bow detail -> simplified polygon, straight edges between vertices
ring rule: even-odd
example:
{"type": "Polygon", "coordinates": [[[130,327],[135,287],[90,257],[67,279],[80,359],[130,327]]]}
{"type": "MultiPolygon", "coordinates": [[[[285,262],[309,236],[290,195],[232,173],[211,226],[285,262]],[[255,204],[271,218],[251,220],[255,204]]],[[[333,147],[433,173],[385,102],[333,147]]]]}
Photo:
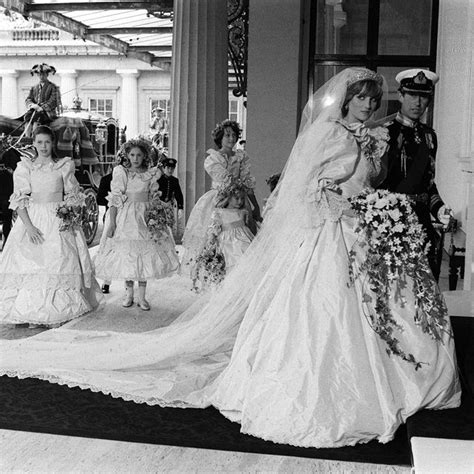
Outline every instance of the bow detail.
{"type": "Polygon", "coordinates": [[[372,160],[381,158],[388,147],[389,135],[387,128],[381,126],[372,128],[367,127],[365,124],[361,123],[350,124],[341,120],[337,121],[342,125],[352,134],[359,145],[362,152],[366,158],[372,160]]]}

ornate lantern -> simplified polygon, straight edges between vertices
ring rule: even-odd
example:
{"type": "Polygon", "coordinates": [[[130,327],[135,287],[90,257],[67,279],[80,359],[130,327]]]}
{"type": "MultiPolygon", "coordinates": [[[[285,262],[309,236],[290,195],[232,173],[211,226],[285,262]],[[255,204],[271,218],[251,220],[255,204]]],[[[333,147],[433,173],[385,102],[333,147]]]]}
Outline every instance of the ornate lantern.
{"type": "Polygon", "coordinates": [[[101,145],[105,144],[107,141],[107,135],[108,133],[107,126],[101,119],[97,125],[96,127],[95,134],[95,139],[98,144],[101,145]]]}

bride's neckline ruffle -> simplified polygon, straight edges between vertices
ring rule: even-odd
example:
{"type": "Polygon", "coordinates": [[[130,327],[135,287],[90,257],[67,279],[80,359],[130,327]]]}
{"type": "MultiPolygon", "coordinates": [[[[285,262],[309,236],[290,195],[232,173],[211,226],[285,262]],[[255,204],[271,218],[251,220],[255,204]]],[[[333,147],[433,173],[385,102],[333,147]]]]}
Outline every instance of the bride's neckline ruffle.
{"type": "Polygon", "coordinates": [[[389,133],[386,127],[380,126],[371,127],[363,123],[349,123],[343,119],[336,119],[336,122],[343,126],[347,131],[351,133],[366,157],[370,159],[380,158],[385,152],[388,146],[389,137],[389,133]]]}

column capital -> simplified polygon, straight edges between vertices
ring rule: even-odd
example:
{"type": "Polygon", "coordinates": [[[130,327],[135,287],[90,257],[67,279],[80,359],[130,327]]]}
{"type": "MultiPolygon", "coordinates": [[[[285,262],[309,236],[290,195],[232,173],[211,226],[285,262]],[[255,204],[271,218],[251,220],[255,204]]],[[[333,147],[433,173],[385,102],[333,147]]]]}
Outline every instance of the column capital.
{"type": "Polygon", "coordinates": [[[76,69],[61,69],[63,70],[58,70],[57,73],[58,75],[63,76],[77,77],[78,75],[78,73],[76,69]]]}
{"type": "Polygon", "coordinates": [[[19,73],[18,71],[13,69],[3,70],[0,69],[0,76],[4,77],[5,76],[12,77],[16,78],[19,77],[19,73]]]}
{"type": "Polygon", "coordinates": [[[139,77],[141,72],[136,69],[118,69],[116,70],[117,74],[124,76],[139,77]]]}

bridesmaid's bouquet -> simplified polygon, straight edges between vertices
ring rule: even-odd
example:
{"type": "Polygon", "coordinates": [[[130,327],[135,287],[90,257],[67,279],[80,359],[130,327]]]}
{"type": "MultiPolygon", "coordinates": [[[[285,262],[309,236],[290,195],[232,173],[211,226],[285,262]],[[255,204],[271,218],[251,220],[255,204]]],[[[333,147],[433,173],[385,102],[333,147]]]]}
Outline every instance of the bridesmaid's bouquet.
{"type": "Polygon", "coordinates": [[[218,246],[217,238],[211,238],[197,257],[191,273],[193,284],[193,290],[198,293],[209,288],[215,288],[222,282],[226,274],[225,267],[225,260],[223,255],[218,246]]]}
{"type": "Polygon", "coordinates": [[[74,205],[63,202],[57,206],[56,215],[60,220],[61,222],[59,229],[61,232],[73,230],[78,229],[82,227],[86,220],[85,207],[81,205],[74,205]]]}
{"type": "Polygon", "coordinates": [[[363,284],[363,301],[369,310],[367,317],[369,322],[378,335],[387,343],[389,355],[394,354],[415,365],[416,370],[421,367],[421,363],[415,360],[414,356],[404,352],[394,334],[394,330],[403,331],[401,324],[396,320],[391,310],[396,301],[403,307],[406,303],[402,290],[409,284],[408,276],[412,281],[416,312],[414,316],[415,323],[435,340],[442,341],[443,331],[447,330],[448,321],[446,306],[430,270],[426,255],[428,249],[425,232],[412,208],[410,199],[407,195],[394,193],[384,190],[367,189],[349,199],[352,208],[358,218],[358,224],[355,230],[359,237],[349,253],[349,274],[351,286],[358,278],[363,284]],[[361,249],[363,253],[362,258],[356,258],[361,249]]]}
{"type": "Polygon", "coordinates": [[[158,197],[154,197],[151,201],[149,206],[145,212],[145,221],[151,237],[154,241],[159,242],[164,237],[169,235],[169,228],[172,228],[174,224],[174,210],[171,204],[163,202],[158,197]]]}

